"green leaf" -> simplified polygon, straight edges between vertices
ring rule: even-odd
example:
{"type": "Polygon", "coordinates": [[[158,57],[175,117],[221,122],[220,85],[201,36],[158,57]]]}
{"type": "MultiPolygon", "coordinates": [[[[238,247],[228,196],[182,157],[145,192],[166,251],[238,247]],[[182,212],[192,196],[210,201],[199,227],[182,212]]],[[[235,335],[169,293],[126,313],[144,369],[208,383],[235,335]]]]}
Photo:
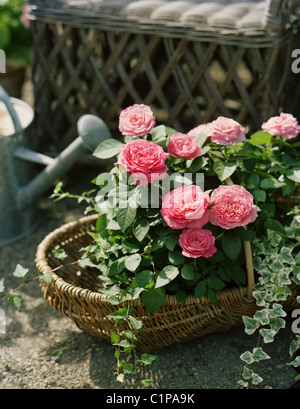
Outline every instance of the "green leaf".
{"type": "Polygon", "coordinates": [[[137,209],[128,206],[128,207],[123,208],[119,208],[117,212],[117,221],[123,233],[134,221],[135,221],[137,209]]]}
{"type": "Polygon", "coordinates": [[[252,145],[261,145],[265,144],[270,143],[272,139],[272,135],[265,131],[259,131],[250,136],[252,145]]]}
{"type": "Polygon", "coordinates": [[[140,242],[145,238],[149,231],[149,223],[147,219],[140,219],[133,228],[133,233],[137,240],[140,242]]]}
{"type": "Polygon", "coordinates": [[[132,328],[133,329],[138,330],[136,329],[140,329],[144,326],[143,325],[142,321],[139,320],[132,316],[129,317],[130,324],[132,328]]]}
{"type": "Polygon", "coordinates": [[[27,274],[29,270],[29,269],[24,268],[22,265],[18,264],[17,265],[14,272],[13,271],[13,276],[20,278],[23,278],[21,279],[26,280],[27,274]]]}
{"type": "Polygon", "coordinates": [[[21,312],[21,305],[22,297],[20,295],[14,294],[12,291],[9,295],[9,299],[8,302],[15,308],[20,312],[21,312]]]}
{"type": "Polygon", "coordinates": [[[40,279],[44,281],[47,287],[48,286],[49,286],[51,282],[53,279],[53,277],[51,273],[46,273],[44,274],[41,272],[38,273],[40,279]]]}
{"type": "Polygon", "coordinates": [[[122,360],[121,363],[122,369],[123,369],[125,373],[133,373],[133,364],[128,363],[124,360],[122,360]]]}
{"type": "Polygon", "coordinates": [[[252,193],[254,197],[254,199],[258,202],[265,202],[266,198],[266,192],[264,190],[260,190],[256,189],[258,190],[254,190],[252,193]]]}
{"type": "Polygon", "coordinates": [[[261,328],[259,332],[263,338],[264,339],[264,343],[272,343],[274,341],[274,337],[276,334],[277,333],[273,330],[271,329],[261,328]]]}
{"type": "Polygon", "coordinates": [[[118,155],[120,153],[122,144],[119,140],[114,139],[110,138],[103,141],[99,144],[93,154],[95,156],[100,159],[106,159],[111,158],[118,155]]]}
{"type": "Polygon", "coordinates": [[[151,314],[161,307],[165,299],[165,287],[157,288],[151,287],[153,288],[148,289],[144,291],[143,292],[141,296],[142,301],[145,307],[151,314]]]}
{"type": "Polygon", "coordinates": [[[245,326],[245,331],[248,335],[252,335],[256,330],[259,326],[259,324],[257,320],[253,318],[245,316],[243,316],[242,318],[245,326]]]}
{"type": "Polygon", "coordinates": [[[205,281],[199,281],[195,288],[195,297],[197,298],[201,298],[207,295],[207,286],[205,281]]]}
{"type": "Polygon", "coordinates": [[[248,364],[249,365],[253,363],[254,362],[253,355],[250,351],[247,351],[241,355],[240,358],[242,360],[248,364]]]}
{"type": "Polygon", "coordinates": [[[220,180],[221,181],[223,181],[231,176],[235,171],[237,167],[235,164],[229,164],[229,163],[219,160],[215,162],[213,167],[215,172],[220,180]]]}
{"type": "Polygon", "coordinates": [[[186,264],[182,267],[181,271],[181,275],[184,279],[188,281],[189,280],[193,280],[194,278],[194,268],[193,264],[186,264]]]}
{"type": "Polygon", "coordinates": [[[253,173],[249,175],[247,182],[247,188],[250,189],[254,189],[258,187],[260,179],[259,176],[255,173],[253,173]]]}
{"type": "Polygon", "coordinates": [[[120,340],[120,336],[114,332],[115,331],[110,330],[111,340],[112,343],[118,343],[120,340]]]}
{"type": "Polygon", "coordinates": [[[137,274],[134,280],[136,283],[138,287],[146,288],[148,286],[153,284],[154,282],[154,273],[148,269],[137,274]]]}
{"type": "Polygon", "coordinates": [[[182,265],[184,263],[185,259],[185,257],[180,253],[182,252],[176,251],[170,251],[169,250],[168,255],[169,262],[176,266],[182,265]]]}
{"type": "Polygon", "coordinates": [[[157,277],[157,279],[155,287],[157,288],[162,287],[166,285],[174,279],[176,278],[179,273],[179,271],[177,267],[176,266],[168,265],[161,270],[157,277]]]}
{"type": "Polygon", "coordinates": [[[141,362],[146,365],[148,365],[152,364],[152,363],[157,357],[156,355],[152,355],[145,353],[141,356],[141,362]]]}
{"type": "Polygon", "coordinates": [[[183,290],[178,290],[177,292],[176,290],[175,296],[176,300],[181,303],[184,303],[186,300],[187,295],[185,291],[183,290]]]}
{"type": "Polygon", "coordinates": [[[210,287],[215,290],[218,291],[225,287],[225,284],[220,278],[211,276],[210,278],[209,276],[207,281],[210,287]]]}
{"type": "Polygon", "coordinates": [[[168,250],[173,251],[175,247],[178,243],[178,235],[176,234],[171,234],[171,235],[167,237],[164,244],[168,250]]]}
{"type": "Polygon", "coordinates": [[[135,272],[141,262],[142,258],[141,258],[140,254],[133,254],[126,258],[125,262],[125,266],[129,271],[134,272],[135,272]]]}
{"type": "Polygon", "coordinates": [[[286,185],[286,183],[285,182],[281,182],[274,178],[270,177],[271,178],[266,178],[262,179],[260,183],[260,187],[263,189],[278,189],[286,185]]]}
{"type": "Polygon", "coordinates": [[[287,178],[295,182],[300,183],[300,168],[295,168],[287,170],[286,174],[287,178]]]}
{"type": "Polygon", "coordinates": [[[259,347],[253,349],[253,358],[255,362],[260,362],[258,361],[270,359],[270,356],[265,353],[262,349],[263,348],[259,347]]]}
{"type": "Polygon", "coordinates": [[[240,253],[242,247],[242,243],[240,238],[234,233],[234,232],[230,231],[225,233],[222,239],[222,248],[224,252],[232,261],[236,261],[240,253]]]}
{"type": "Polygon", "coordinates": [[[151,386],[152,382],[153,384],[153,379],[145,379],[141,380],[141,382],[142,386],[147,387],[151,386]]]}

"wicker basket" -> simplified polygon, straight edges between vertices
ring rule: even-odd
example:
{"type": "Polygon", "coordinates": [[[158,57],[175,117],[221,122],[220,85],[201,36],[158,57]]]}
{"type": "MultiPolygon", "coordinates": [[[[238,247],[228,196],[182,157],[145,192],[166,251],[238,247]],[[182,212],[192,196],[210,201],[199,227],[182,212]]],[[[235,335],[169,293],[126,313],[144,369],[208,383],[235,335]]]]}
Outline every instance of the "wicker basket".
{"type": "MultiPolygon", "coordinates": [[[[81,218],[77,221],[66,224],[47,235],[38,247],[36,257],[36,266],[41,273],[51,273],[54,278],[48,287],[41,279],[41,285],[45,300],[55,309],[74,321],[80,329],[94,336],[110,340],[110,330],[114,328],[114,320],[107,318],[108,314],[116,311],[117,307],[106,301],[106,297],[97,291],[101,285],[98,276],[100,272],[96,269],[81,269],[76,262],[79,257],[79,250],[90,243],[93,239],[86,232],[95,230],[95,226],[98,215],[94,215],[81,218]],[[68,264],[61,267],[59,260],[53,257],[52,251],[59,248],[63,248],[68,255],[68,264]]],[[[197,298],[189,296],[184,304],[177,301],[173,295],[167,295],[164,304],[153,314],[149,313],[138,299],[130,303],[134,306],[134,315],[144,323],[143,328],[138,331],[137,336],[139,340],[135,348],[144,352],[199,337],[210,332],[224,331],[236,325],[241,325],[243,315],[250,316],[254,314],[257,308],[252,293],[254,278],[253,269],[248,259],[248,283],[246,287],[225,289],[218,292],[218,307],[214,306],[207,297],[197,298]]],[[[288,308],[295,308],[294,297],[289,302],[288,308]]]]}

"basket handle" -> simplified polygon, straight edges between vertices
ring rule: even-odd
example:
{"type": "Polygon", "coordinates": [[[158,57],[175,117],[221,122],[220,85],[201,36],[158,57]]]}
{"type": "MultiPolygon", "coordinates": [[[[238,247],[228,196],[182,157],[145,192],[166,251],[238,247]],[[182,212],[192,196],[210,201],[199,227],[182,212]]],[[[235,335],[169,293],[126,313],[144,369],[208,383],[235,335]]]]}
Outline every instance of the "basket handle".
{"type": "Polygon", "coordinates": [[[5,105],[11,117],[15,130],[16,133],[22,130],[21,122],[20,121],[17,113],[12,102],[11,101],[9,96],[2,86],[0,86],[0,101],[2,101],[5,105]]]}
{"type": "MultiPolygon", "coordinates": [[[[247,296],[248,300],[253,298],[252,293],[255,281],[254,278],[254,274],[253,261],[251,245],[249,241],[243,241],[245,256],[246,265],[247,277],[247,284],[248,282],[247,291],[247,296]]],[[[225,180],[225,184],[229,186],[234,184],[231,178],[230,177],[226,179],[225,180]]],[[[216,162],[220,159],[218,159],[213,156],[211,156],[214,162],[216,162]]],[[[244,229],[247,230],[246,226],[244,226],[244,229]]]]}

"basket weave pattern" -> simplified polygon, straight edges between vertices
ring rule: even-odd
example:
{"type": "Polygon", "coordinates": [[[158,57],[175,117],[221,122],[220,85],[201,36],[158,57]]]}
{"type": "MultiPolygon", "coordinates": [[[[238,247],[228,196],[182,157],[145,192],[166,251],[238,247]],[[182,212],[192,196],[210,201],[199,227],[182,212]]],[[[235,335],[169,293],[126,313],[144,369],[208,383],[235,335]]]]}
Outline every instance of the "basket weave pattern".
{"type": "MultiPolygon", "coordinates": [[[[52,307],[74,321],[80,329],[94,336],[110,340],[110,330],[114,329],[114,320],[107,318],[107,315],[117,310],[117,307],[106,301],[106,296],[101,294],[97,290],[102,286],[98,276],[100,271],[90,268],[82,269],[74,262],[78,261],[80,248],[88,245],[92,239],[86,232],[95,230],[95,225],[98,215],[83,217],[75,222],[68,223],[48,235],[38,247],[36,258],[36,267],[43,273],[51,273],[54,278],[48,287],[41,279],[41,286],[44,298],[52,307]],[[52,251],[59,248],[63,248],[69,257],[65,260],[66,265],[53,272],[51,271],[60,266],[60,262],[52,256],[52,251]]],[[[218,307],[214,306],[207,297],[197,298],[189,296],[184,304],[178,302],[174,296],[167,295],[164,304],[155,313],[151,314],[146,310],[139,299],[135,300],[130,303],[134,308],[134,315],[144,323],[143,328],[137,331],[137,349],[145,352],[198,337],[212,332],[223,331],[242,323],[242,315],[252,316],[257,309],[255,301],[249,289],[249,279],[247,287],[237,287],[225,289],[218,292],[218,307]]],[[[288,308],[296,307],[297,303],[290,299],[288,308]]],[[[124,330],[129,328],[123,324],[124,330]]]]}

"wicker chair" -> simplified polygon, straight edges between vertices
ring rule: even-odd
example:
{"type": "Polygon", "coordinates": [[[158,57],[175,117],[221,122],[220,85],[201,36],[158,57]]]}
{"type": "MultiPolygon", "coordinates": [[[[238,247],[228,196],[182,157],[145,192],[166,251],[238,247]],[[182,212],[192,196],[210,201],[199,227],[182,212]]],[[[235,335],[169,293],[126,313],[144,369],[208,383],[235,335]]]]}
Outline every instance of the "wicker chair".
{"type": "Polygon", "coordinates": [[[134,103],[144,103],[151,106],[159,123],[165,123],[181,131],[187,131],[201,123],[209,122],[220,115],[231,117],[253,129],[261,126],[262,121],[282,110],[295,114],[297,103],[295,84],[297,80],[291,69],[291,54],[293,49],[300,48],[296,41],[299,36],[297,10],[300,0],[249,0],[244,2],[237,0],[120,0],[29,0],[33,50],[32,69],[32,78],[34,86],[37,133],[44,149],[49,144],[61,151],[76,135],[76,121],[83,113],[93,113],[103,118],[111,130],[117,134],[118,117],[121,110],[134,103]]]}

